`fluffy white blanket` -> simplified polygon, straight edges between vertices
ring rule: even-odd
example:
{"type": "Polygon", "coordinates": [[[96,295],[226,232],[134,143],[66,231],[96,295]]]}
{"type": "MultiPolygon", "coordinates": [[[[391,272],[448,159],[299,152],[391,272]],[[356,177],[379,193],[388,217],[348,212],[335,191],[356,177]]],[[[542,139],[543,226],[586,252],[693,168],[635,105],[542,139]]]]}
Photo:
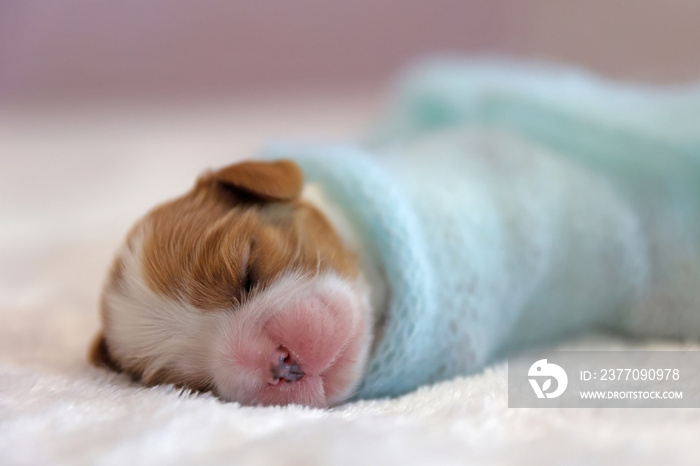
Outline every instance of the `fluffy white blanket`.
{"type": "MultiPolygon", "coordinates": [[[[87,365],[85,350],[97,327],[97,299],[102,278],[113,251],[133,219],[159,201],[185,190],[204,167],[226,164],[253,153],[259,143],[271,135],[308,139],[320,133],[334,138],[367,122],[374,100],[347,93],[295,99],[272,99],[268,102],[232,102],[217,107],[149,110],[135,109],[12,110],[0,113],[0,432],[0,464],[370,464],[620,464],[697,464],[700,411],[689,409],[666,410],[508,409],[506,363],[490,367],[480,374],[427,387],[397,399],[352,403],[329,410],[243,407],[207,396],[183,393],[168,387],[144,388],[119,375],[87,365]]],[[[616,349],[631,347],[632,343],[599,335],[568,345],[575,348],[616,349]]],[[[665,342],[641,342],[634,346],[661,349],[698,349],[697,345],[665,342]]]]}

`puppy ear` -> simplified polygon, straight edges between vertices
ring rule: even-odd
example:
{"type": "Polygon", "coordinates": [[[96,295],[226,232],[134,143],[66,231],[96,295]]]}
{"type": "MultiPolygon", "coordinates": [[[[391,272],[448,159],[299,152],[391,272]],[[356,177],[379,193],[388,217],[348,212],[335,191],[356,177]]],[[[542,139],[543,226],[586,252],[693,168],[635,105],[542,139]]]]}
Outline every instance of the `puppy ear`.
{"type": "Polygon", "coordinates": [[[109,353],[105,338],[101,332],[94,339],[89,351],[88,358],[92,364],[98,367],[105,367],[115,371],[120,372],[121,368],[113,361],[109,353]]]}
{"type": "Polygon", "coordinates": [[[293,162],[289,160],[281,160],[273,162],[255,161],[246,161],[226,167],[215,172],[210,175],[214,180],[227,186],[267,201],[291,201],[299,196],[303,186],[303,176],[299,167],[293,162]]]}

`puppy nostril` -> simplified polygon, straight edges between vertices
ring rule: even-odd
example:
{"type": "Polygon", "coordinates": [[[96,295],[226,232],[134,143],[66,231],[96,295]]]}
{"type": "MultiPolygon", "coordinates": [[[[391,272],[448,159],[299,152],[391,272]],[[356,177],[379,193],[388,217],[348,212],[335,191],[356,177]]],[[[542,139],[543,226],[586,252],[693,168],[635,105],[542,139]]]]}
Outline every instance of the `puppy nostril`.
{"type": "Polygon", "coordinates": [[[291,356],[291,352],[281,345],[275,353],[275,361],[271,363],[270,367],[272,378],[271,384],[277,384],[281,379],[288,383],[294,382],[300,380],[305,374],[296,360],[291,356]]]}

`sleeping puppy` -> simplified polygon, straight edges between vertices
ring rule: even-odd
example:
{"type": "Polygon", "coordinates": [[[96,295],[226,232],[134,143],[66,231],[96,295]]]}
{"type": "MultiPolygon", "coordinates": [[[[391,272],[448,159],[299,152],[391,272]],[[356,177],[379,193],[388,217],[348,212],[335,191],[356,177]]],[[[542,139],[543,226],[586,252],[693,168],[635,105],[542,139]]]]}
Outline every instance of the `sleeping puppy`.
{"type": "Polygon", "coordinates": [[[603,166],[588,165],[505,131],[477,130],[441,135],[371,153],[357,146],[286,147],[264,155],[281,160],[242,162],[202,176],[190,192],[151,211],[134,226],[116,257],[100,301],[103,327],[91,353],[93,362],[128,374],[147,384],[174,384],[246,404],[330,406],[351,398],[395,396],[429,383],[474,372],[511,351],[598,327],[642,337],[700,338],[700,314],[697,307],[700,284],[700,215],[691,208],[698,194],[697,163],[664,158],[650,171],[643,171],[642,159],[635,157],[619,186],[603,166]]]}
{"type": "Polygon", "coordinates": [[[102,330],[91,353],[92,362],[126,373],[147,384],[172,384],[197,390],[212,390],[223,399],[249,404],[299,404],[327,407],[351,396],[367,363],[372,323],[369,287],[358,260],[357,252],[348,248],[324,214],[301,196],[302,176],[297,166],[290,161],[268,162],[249,161],[228,167],[202,176],[190,192],[153,210],[135,225],[117,255],[103,291],[101,303],[102,330]]]}
{"type": "Polygon", "coordinates": [[[240,163],[202,176],[189,193],[150,212],[133,228],[116,258],[102,295],[102,329],[91,352],[93,362],[127,373],[146,384],[172,384],[197,390],[211,390],[221,398],[248,404],[300,404],[325,407],[350,399],[396,396],[426,384],[477,371],[510,352],[599,327],[637,337],[700,340],[700,140],[697,136],[697,92],[652,92],[600,82],[579,74],[487,64],[451,63],[420,70],[407,81],[385,125],[364,145],[280,145],[267,148],[261,160],[240,163]]]}

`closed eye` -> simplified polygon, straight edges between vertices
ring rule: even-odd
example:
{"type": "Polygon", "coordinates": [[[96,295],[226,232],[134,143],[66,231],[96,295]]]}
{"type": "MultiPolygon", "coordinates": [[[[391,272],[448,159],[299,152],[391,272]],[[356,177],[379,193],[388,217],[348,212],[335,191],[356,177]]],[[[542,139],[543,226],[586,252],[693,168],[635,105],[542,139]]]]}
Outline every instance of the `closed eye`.
{"type": "Polygon", "coordinates": [[[243,286],[243,289],[246,294],[250,293],[254,285],[254,281],[252,277],[252,274],[249,268],[248,268],[244,277],[243,278],[242,282],[243,286]]]}

